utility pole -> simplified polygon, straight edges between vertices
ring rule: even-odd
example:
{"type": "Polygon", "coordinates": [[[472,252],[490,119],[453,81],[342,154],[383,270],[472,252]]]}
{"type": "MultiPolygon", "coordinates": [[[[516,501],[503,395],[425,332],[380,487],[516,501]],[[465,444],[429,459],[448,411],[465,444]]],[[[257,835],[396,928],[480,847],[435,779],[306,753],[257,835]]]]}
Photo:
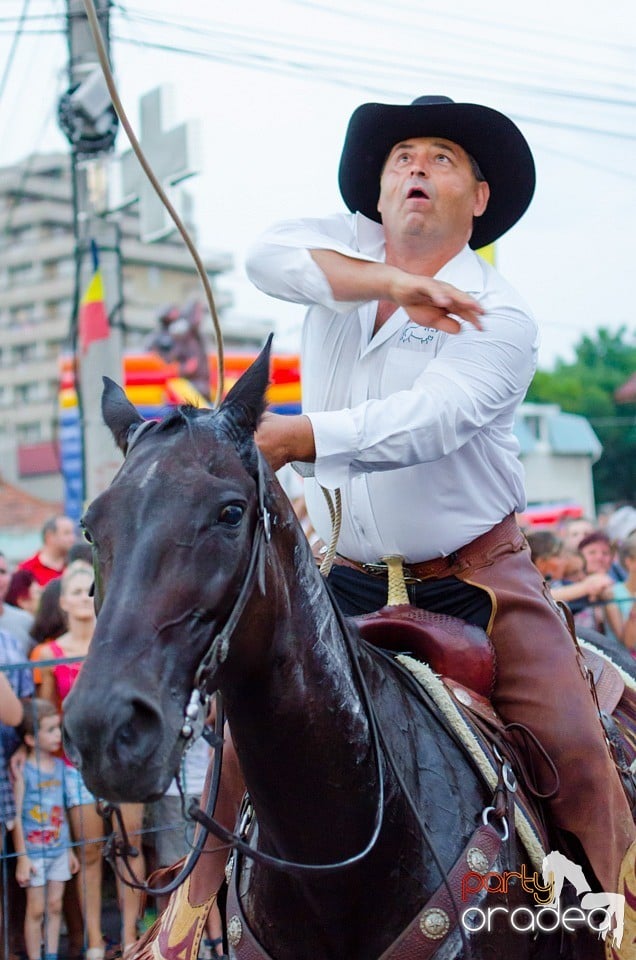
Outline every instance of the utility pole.
{"type": "MultiPolygon", "coordinates": [[[[100,269],[103,280],[105,307],[109,323],[108,335],[91,341],[84,349],[74,335],[76,386],[78,394],[83,455],[83,500],[88,503],[108,486],[121,462],[110,434],[101,417],[102,376],[107,375],[120,384],[123,380],[123,360],[122,325],[117,319],[122,307],[122,277],[119,226],[117,220],[107,217],[109,169],[117,132],[118,122],[101,70],[83,0],[67,0],[67,34],[69,54],[69,88],[60,101],[58,111],[59,124],[70,142],[72,175],[77,288],[81,297],[92,277],[94,265],[91,249],[98,248],[100,269]]],[[[109,51],[109,10],[112,0],[94,0],[105,48],[109,51]]],[[[72,320],[77,331],[78,315],[72,320]]]]}

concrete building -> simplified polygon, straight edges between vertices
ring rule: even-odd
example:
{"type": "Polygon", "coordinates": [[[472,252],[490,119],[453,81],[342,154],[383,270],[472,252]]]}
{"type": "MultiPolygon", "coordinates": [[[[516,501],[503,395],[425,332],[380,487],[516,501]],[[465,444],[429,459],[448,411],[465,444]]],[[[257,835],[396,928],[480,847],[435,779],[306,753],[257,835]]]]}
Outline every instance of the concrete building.
{"type": "MultiPolygon", "coordinates": [[[[0,168],[0,476],[33,496],[52,501],[63,500],[57,445],[59,354],[69,350],[75,273],[72,195],[69,157],[64,154],[32,155],[21,164],[0,168]]],[[[193,296],[203,297],[202,287],[186,247],[178,235],[150,244],[140,242],[137,211],[134,207],[120,213],[122,266],[124,349],[138,352],[147,333],[155,326],[158,308],[169,303],[181,304],[193,296]]],[[[257,322],[231,327],[224,321],[224,340],[228,348],[261,346],[268,324],[257,322]]],[[[203,255],[206,270],[214,288],[216,304],[220,313],[231,304],[231,295],[217,286],[217,279],[234,266],[229,253],[203,255]]],[[[213,348],[212,323],[208,316],[205,331],[213,348]]]]}

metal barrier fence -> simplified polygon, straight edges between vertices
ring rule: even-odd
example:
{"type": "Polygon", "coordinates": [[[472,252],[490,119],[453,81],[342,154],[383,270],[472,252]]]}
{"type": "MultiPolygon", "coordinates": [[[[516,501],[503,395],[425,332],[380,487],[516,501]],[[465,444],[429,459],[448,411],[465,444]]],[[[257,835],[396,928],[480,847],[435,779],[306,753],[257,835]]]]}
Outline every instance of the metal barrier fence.
{"type": "MultiPolygon", "coordinates": [[[[28,827],[31,844],[33,873],[40,873],[45,863],[43,850],[56,843],[63,862],[71,854],[78,860],[79,869],[74,879],[58,882],[64,891],[59,957],[79,960],[103,933],[107,959],[115,956],[155,919],[157,906],[151,898],[145,902],[145,911],[140,915],[141,898],[139,893],[116,880],[110,867],[102,862],[108,827],[97,811],[95,798],[88,794],[76,771],[65,765],[62,778],[66,787],[65,808],[61,812],[50,791],[56,789],[48,753],[35,748],[31,752],[28,774],[31,802],[28,810],[23,811],[22,820],[28,827]],[[34,770],[43,775],[37,779],[34,770]]],[[[18,861],[13,834],[0,797],[0,916],[2,935],[0,939],[0,960],[24,956],[25,915],[30,925],[26,933],[32,937],[37,920],[37,907],[44,905],[41,927],[45,960],[52,954],[59,917],[59,886],[48,882],[47,891],[56,895],[46,897],[33,885],[40,881],[33,875],[27,886],[16,881],[18,861]]],[[[140,854],[130,860],[135,872],[142,881],[158,866],[168,866],[190,847],[194,825],[185,820],[183,796],[197,795],[197,790],[188,790],[188,771],[185,763],[180,776],[181,795],[147,806],[129,804],[122,807],[129,838],[140,854]],[[172,850],[175,854],[165,862],[172,850]]],[[[34,670],[76,663],[82,660],[78,657],[0,664],[16,692],[28,688],[34,670]]],[[[16,729],[0,726],[0,748],[1,777],[8,773],[9,761],[5,754],[13,752],[13,763],[24,769],[25,746],[14,749],[21,741],[16,729]]],[[[33,708],[35,727],[44,729],[44,719],[33,708]]],[[[87,960],[97,960],[92,949],[87,960]]]]}

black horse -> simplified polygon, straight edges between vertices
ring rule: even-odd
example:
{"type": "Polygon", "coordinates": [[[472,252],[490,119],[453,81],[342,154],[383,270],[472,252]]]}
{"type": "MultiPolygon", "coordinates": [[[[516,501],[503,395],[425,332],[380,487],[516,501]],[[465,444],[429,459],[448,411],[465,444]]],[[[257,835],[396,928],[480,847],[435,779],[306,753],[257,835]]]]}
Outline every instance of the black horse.
{"type": "MultiPolygon", "coordinates": [[[[184,747],[184,718],[194,687],[221,692],[244,778],[258,819],[258,850],[296,863],[325,865],[352,859],[347,867],[314,873],[282,870],[254,862],[243,907],[253,934],[275,960],[377,960],[422,909],[461,855],[492,798],[461,746],[403,678],[400,669],[382,653],[364,644],[336,612],[288,501],[255,447],[252,437],[264,407],[269,358],[267,347],[215,412],[182,407],[160,422],[144,422],[119,387],[108,380],[103,397],[103,415],[126,459],[109,489],[90,505],[82,524],[95,553],[97,625],[90,652],[65,709],[65,737],[92,792],[113,801],[150,801],[160,797],[177,771],[184,747]]],[[[582,946],[578,937],[546,938],[517,933],[501,918],[491,929],[472,934],[459,923],[444,942],[444,958],[597,957],[596,945],[582,946]]],[[[517,887],[512,901],[488,895],[491,904],[535,907],[532,896],[517,887]]]]}

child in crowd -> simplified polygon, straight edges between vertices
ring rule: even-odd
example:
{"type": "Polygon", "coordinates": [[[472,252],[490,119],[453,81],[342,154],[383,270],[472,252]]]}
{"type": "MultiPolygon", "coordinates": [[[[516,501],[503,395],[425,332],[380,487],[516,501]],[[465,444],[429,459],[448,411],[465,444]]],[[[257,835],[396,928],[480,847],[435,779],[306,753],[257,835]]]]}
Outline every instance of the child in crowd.
{"type": "Polygon", "coordinates": [[[23,768],[16,776],[15,789],[16,820],[13,832],[16,855],[16,878],[20,886],[26,888],[25,944],[29,960],[40,960],[43,935],[45,946],[45,960],[57,960],[62,903],[65,884],[80,866],[70,844],[70,835],[66,815],[65,764],[55,755],[61,744],[60,718],[54,706],[46,700],[35,698],[23,701],[24,715],[21,728],[27,755],[23,768]]]}
{"type": "MultiPolygon", "coordinates": [[[[15,826],[15,802],[8,767],[8,759],[5,755],[2,741],[0,738],[0,859],[7,856],[6,834],[15,826]]],[[[15,726],[20,723],[23,715],[23,708],[21,702],[12,689],[5,673],[0,669],[0,723],[15,726]]],[[[3,914],[8,901],[4,870],[0,874],[0,945],[8,944],[10,951],[12,946],[10,939],[11,928],[6,917],[6,926],[10,929],[5,929],[5,918],[3,914]]]]}

